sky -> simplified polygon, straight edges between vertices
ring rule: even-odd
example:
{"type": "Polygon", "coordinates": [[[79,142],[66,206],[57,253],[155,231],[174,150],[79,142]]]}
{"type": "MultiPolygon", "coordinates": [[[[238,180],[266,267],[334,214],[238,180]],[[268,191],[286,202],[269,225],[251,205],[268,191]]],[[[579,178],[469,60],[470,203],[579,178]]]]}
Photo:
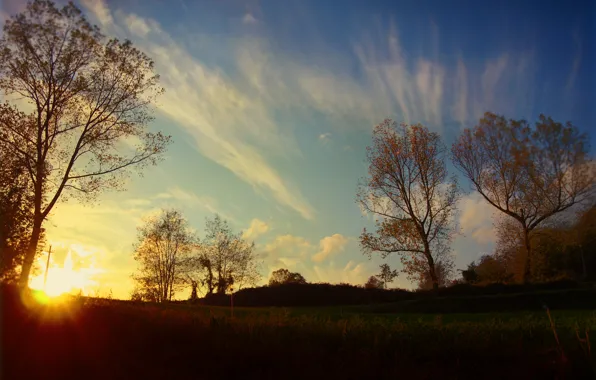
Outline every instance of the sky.
{"type": "MultiPolygon", "coordinates": [[[[365,149],[371,142],[372,127],[387,118],[410,123],[424,123],[450,146],[463,128],[472,127],[485,110],[534,121],[541,112],[589,131],[595,127],[596,6],[594,1],[436,1],[188,0],[83,0],[76,3],[91,22],[99,26],[104,34],[130,40],[153,59],[166,93],[158,99],[150,129],[172,135],[174,141],[161,164],[129,179],[126,192],[105,192],[94,205],[63,202],[55,208],[46,226],[52,250],[51,267],[57,277],[64,265],[87,274],[87,285],[96,294],[128,299],[133,284],[130,275],[136,269],[132,254],[137,228],[145,217],[165,207],[178,207],[201,236],[205,218],[217,212],[254,243],[263,262],[262,273],[265,282],[272,271],[282,267],[301,273],[308,281],[363,284],[384,262],[401,269],[398,256],[368,258],[359,251],[358,237],[364,227],[375,227],[372,215],[363,215],[355,201],[358,180],[366,175],[365,149]]],[[[456,219],[462,232],[452,245],[458,270],[494,249],[493,210],[462,179],[463,196],[456,219]]],[[[3,0],[0,21],[24,8],[23,0],[3,0]]],[[[402,273],[391,286],[406,288],[413,286],[402,273]]],[[[449,163],[450,173],[458,174],[449,163]]]]}

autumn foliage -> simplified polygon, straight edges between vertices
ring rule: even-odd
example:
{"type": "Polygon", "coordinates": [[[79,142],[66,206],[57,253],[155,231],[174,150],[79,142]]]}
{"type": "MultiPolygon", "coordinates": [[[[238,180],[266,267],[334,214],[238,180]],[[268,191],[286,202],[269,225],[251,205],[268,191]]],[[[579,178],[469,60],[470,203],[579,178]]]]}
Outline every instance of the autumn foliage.
{"type": "Polygon", "coordinates": [[[541,114],[534,126],[524,120],[507,119],[503,116],[487,112],[475,127],[466,129],[452,148],[453,163],[471,183],[472,187],[490,204],[505,215],[518,223],[525,247],[524,272],[523,278],[526,282],[531,280],[532,253],[531,232],[542,226],[552,218],[576,205],[593,199],[596,182],[596,169],[589,157],[589,141],[587,135],[580,132],[578,128],[569,122],[563,124],[541,114]]]}
{"type": "Polygon", "coordinates": [[[450,269],[452,261],[449,244],[454,234],[453,217],[459,195],[456,179],[448,176],[446,165],[446,149],[437,133],[431,132],[422,125],[399,125],[391,120],[386,120],[374,128],[372,145],[367,148],[368,174],[359,189],[357,200],[363,210],[377,218],[377,227],[375,233],[364,230],[360,238],[362,250],[369,255],[374,252],[380,252],[385,257],[392,253],[399,253],[403,266],[403,270],[411,280],[420,281],[426,276],[430,277],[435,289],[439,287],[439,281],[436,271],[436,265],[441,262],[444,267],[450,269]]]}

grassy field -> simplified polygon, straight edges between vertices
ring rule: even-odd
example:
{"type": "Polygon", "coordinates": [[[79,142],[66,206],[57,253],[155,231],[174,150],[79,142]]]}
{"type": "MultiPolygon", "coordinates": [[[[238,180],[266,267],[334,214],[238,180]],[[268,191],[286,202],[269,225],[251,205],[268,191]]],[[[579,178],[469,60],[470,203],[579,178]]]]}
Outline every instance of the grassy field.
{"type": "Polygon", "coordinates": [[[3,378],[176,378],[187,379],[252,378],[289,378],[360,379],[366,378],[449,379],[485,378],[532,379],[571,379],[594,378],[594,358],[591,348],[596,328],[596,313],[592,311],[572,311],[558,310],[551,313],[554,329],[546,312],[450,314],[376,313],[375,305],[339,307],[299,308],[235,308],[233,319],[230,308],[183,304],[154,305],[121,301],[76,298],[64,303],[20,307],[18,302],[3,301],[3,378]]]}

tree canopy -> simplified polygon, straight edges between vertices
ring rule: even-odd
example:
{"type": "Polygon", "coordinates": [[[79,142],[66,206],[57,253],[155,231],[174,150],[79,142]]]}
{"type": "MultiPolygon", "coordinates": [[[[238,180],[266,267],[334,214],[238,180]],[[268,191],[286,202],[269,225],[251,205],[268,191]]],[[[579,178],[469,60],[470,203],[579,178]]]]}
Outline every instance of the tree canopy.
{"type": "Polygon", "coordinates": [[[157,162],[170,140],[168,136],[148,131],[147,126],[152,119],[151,108],[154,100],[163,90],[158,84],[159,77],[155,74],[153,61],[130,42],[106,38],[96,26],[92,26],[72,2],[60,8],[50,1],[35,0],[28,3],[26,9],[5,22],[0,43],[0,89],[11,102],[0,105],[0,146],[20,159],[31,182],[33,197],[33,218],[28,248],[23,259],[20,281],[21,286],[26,286],[42,230],[42,225],[58,201],[65,198],[75,197],[85,200],[93,199],[105,189],[122,188],[125,179],[132,171],[157,162]]]}
{"type": "Polygon", "coordinates": [[[473,188],[491,205],[519,223],[523,234],[526,253],[524,264],[524,281],[529,281],[531,276],[532,254],[530,239],[530,232],[545,223],[549,218],[589,199],[593,196],[596,183],[596,168],[588,155],[589,149],[588,136],[571,123],[561,123],[541,114],[534,126],[524,120],[507,119],[503,116],[487,112],[474,128],[465,129],[452,148],[453,163],[471,183],[473,188]]]}
{"type": "Polygon", "coordinates": [[[410,279],[417,280],[428,275],[432,280],[435,288],[439,287],[439,279],[436,272],[436,265],[443,262],[446,267],[452,261],[449,244],[454,233],[453,218],[459,194],[457,183],[455,177],[449,178],[446,166],[446,149],[437,133],[431,132],[424,126],[403,124],[399,126],[393,121],[388,119],[374,128],[372,145],[367,148],[368,175],[360,186],[357,199],[362,209],[378,218],[375,234],[364,230],[360,237],[361,248],[368,256],[373,252],[381,252],[383,258],[392,253],[399,253],[405,271],[410,279]]]}

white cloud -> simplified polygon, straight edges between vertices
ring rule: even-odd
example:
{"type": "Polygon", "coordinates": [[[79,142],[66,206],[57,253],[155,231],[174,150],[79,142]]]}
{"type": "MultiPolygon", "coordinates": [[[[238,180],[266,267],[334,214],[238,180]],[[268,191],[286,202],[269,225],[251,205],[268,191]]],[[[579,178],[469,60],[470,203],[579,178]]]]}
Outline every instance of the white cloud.
{"type": "Polygon", "coordinates": [[[463,234],[473,239],[480,244],[494,243],[496,240],[496,235],[493,222],[495,209],[479,194],[475,192],[468,195],[464,196],[460,202],[460,212],[459,223],[462,230],[463,234]]]}
{"type": "Polygon", "coordinates": [[[92,12],[92,13],[104,27],[108,27],[113,25],[113,19],[111,13],[106,4],[104,0],[81,0],[83,6],[92,12]]]}
{"type": "Polygon", "coordinates": [[[243,23],[249,25],[255,24],[259,22],[258,21],[252,14],[253,13],[247,13],[243,16],[242,21],[243,23]]]}
{"type": "Polygon", "coordinates": [[[137,36],[142,37],[146,37],[150,31],[150,27],[145,21],[145,20],[133,14],[129,14],[131,15],[126,16],[126,23],[130,31],[137,36]]]}
{"type": "Polygon", "coordinates": [[[215,198],[208,196],[200,196],[192,192],[183,189],[178,186],[169,187],[166,192],[155,195],[153,199],[167,201],[163,206],[172,207],[184,207],[182,208],[196,207],[208,211],[209,213],[222,215],[221,216],[225,219],[238,224],[238,220],[234,216],[227,213],[220,209],[218,202],[215,198]]]}
{"type": "Polygon", "coordinates": [[[255,239],[260,236],[269,231],[269,225],[265,222],[256,218],[251,221],[249,228],[243,232],[243,238],[248,239],[255,239]]]}
{"type": "Polygon", "coordinates": [[[340,234],[333,234],[335,235],[325,237],[321,240],[319,245],[321,250],[311,257],[314,262],[321,262],[334,255],[344,250],[346,245],[349,239],[340,234]]]}

